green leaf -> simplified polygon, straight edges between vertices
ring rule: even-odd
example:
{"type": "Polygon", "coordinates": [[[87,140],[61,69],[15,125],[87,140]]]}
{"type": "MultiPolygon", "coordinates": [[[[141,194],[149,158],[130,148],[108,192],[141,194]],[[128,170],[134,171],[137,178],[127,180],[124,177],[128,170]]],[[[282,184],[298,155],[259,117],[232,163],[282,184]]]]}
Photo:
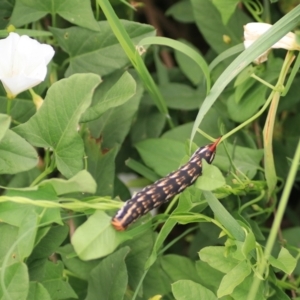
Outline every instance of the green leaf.
{"type": "Polygon", "coordinates": [[[218,270],[223,273],[227,273],[233,269],[239,262],[237,259],[233,258],[230,256],[225,256],[226,250],[226,248],[222,246],[210,246],[204,248],[200,250],[199,255],[200,259],[208,264],[213,268],[218,270]]]}
{"type": "MultiPolygon", "coordinates": [[[[220,135],[217,119],[223,119],[220,113],[213,106],[209,111],[203,120],[201,124],[201,128],[203,131],[211,136],[215,136],[216,137],[220,135]]],[[[175,140],[184,143],[186,142],[188,137],[189,137],[193,127],[193,122],[180,125],[166,132],[162,136],[163,138],[175,140]]],[[[209,142],[206,138],[199,134],[197,134],[193,142],[199,146],[203,146],[209,142]]],[[[219,154],[219,149],[224,147],[218,147],[217,153],[219,154]]]]}
{"type": "Polygon", "coordinates": [[[5,135],[10,126],[11,119],[10,116],[9,116],[5,114],[0,114],[0,143],[2,139],[5,135]]]}
{"type": "MultiPolygon", "coordinates": [[[[19,223],[18,227],[10,226],[4,223],[1,224],[0,229],[2,238],[4,243],[2,248],[5,249],[5,252],[0,251],[0,261],[7,260],[7,265],[14,261],[22,261],[29,256],[33,249],[36,236],[37,229],[38,219],[37,213],[32,209],[23,210],[23,213],[20,213],[18,221],[9,221],[12,223],[19,223]]],[[[4,222],[5,217],[5,212],[0,211],[4,218],[0,215],[1,221],[4,222]]],[[[1,206],[1,210],[7,208],[7,206],[1,206]]],[[[13,215],[14,211],[13,209],[9,214],[13,215]]],[[[16,219],[16,215],[12,217],[16,219]]]]}
{"type": "Polygon", "coordinates": [[[39,217],[34,210],[30,212],[32,213],[24,215],[21,226],[19,227],[18,234],[16,241],[18,246],[18,252],[20,256],[21,260],[23,260],[28,257],[31,253],[34,247],[35,240],[38,227],[39,217]]]}
{"type": "Polygon", "coordinates": [[[0,112],[2,112],[5,114],[7,109],[8,101],[12,101],[11,106],[11,119],[18,122],[19,123],[24,123],[36,113],[36,108],[32,100],[31,99],[31,102],[29,97],[24,96],[24,92],[16,96],[16,98],[12,100],[7,99],[7,97],[4,97],[0,96],[0,112]]]}
{"type": "Polygon", "coordinates": [[[65,279],[63,272],[64,272],[64,265],[60,260],[55,263],[47,260],[38,260],[31,264],[30,273],[30,277],[31,281],[36,281],[41,283],[46,288],[48,292],[51,295],[51,299],[58,299],[77,298],[77,296],[73,290],[70,285],[65,279]]]}
{"type": "Polygon", "coordinates": [[[188,85],[180,83],[169,83],[161,86],[159,88],[165,100],[168,107],[173,109],[188,110],[193,110],[199,108],[200,104],[199,100],[205,97],[203,90],[196,90],[188,85]]]}
{"type": "MultiPolygon", "coordinates": [[[[261,83],[256,81],[255,82],[253,78],[249,78],[248,80],[238,85],[234,94],[230,96],[227,103],[228,111],[229,115],[231,119],[237,122],[242,122],[246,120],[255,114],[261,106],[265,103],[266,99],[266,94],[269,88],[261,83]]],[[[271,83],[276,80],[281,69],[283,61],[279,58],[274,59],[270,59],[267,65],[265,72],[258,70],[254,73],[258,76],[264,80],[271,83]]]]}
{"type": "Polygon", "coordinates": [[[22,299],[26,299],[28,293],[29,287],[29,279],[28,274],[27,267],[24,263],[20,262],[11,265],[5,268],[2,266],[0,270],[1,279],[0,294],[0,299],[18,300],[22,299]]]}
{"type": "Polygon", "coordinates": [[[29,261],[39,259],[46,258],[50,256],[51,254],[55,253],[58,247],[63,243],[67,236],[69,232],[69,228],[65,225],[66,226],[51,226],[50,230],[47,233],[39,242],[34,249],[29,259],[29,261]]]}
{"type": "Polygon", "coordinates": [[[179,51],[180,51],[193,60],[199,68],[203,73],[205,79],[206,85],[206,94],[208,94],[210,90],[211,84],[210,78],[210,74],[207,63],[206,62],[204,58],[196,51],[192,48],[178,41],[163,37],[148,37],[140,41],[139,45],[143,45],[156,44],[170,47],[179,51]]]}
{"type": "Polygon", "coordinates": [[[196,182],[195,185],[198,189],[204,190],[211,191],[223,186],[226,182],[224,177],[218,168],[212,165],[210,165],[204,160],[202,160],[203,171],[202,172],[202,176],[199,177],[196,182]]]}
{"type": "Polygon", "coordinates": [[[158,174],[163,177],[170,172],[177,169],[182,159],[186,153],[184,144],[173,140],[165,139],[148,139],[140,142],[135,145],[135,146],[142,158],[146,165],[152,168],[158,174]]]}
{"type": "Polygon", "coordinates": [[[214,212],[215,217],[228,231],[236,240],[240,241],[244,241],[245,237],[245,234],[242,228],[239,224],[232,216],[212,193],[208,191],[203,191],[203,194],[213,212],[214,212]]]}
{"type": "Polygon", "coordinates": [[[15,263],[16,262],[21,262],[22,260],[19,253],[19,248],[18,248],[16,243],[15,242],[18,236],[18,227],[9,225],[5,223],[0,223],[0,233],[2,244],[1,242],[0,253],[0,265],[4,268],[15,263]],[[14,255],[9,255],[11,253],[14,255]]]}
{"type": "MultiPolygon", "coordinates": [[[[200,84],[203,79],[204,81],[204,75],[199,72],[199,68],[191,58],[187,56],[183,53],[177,50],[175,50],[175,57],[178,64],[181,70],[186,77],[190,80],[192,84],[196,86],[200,84]]],[[[192,44],[185,40],[179,40],[193,49],[201,55],[198,48],[197,48],[192,44]]],[[[205,94],[203,90],[203,94],[198,96],[198,105],[197,109],[199,106],[199,99],[204,98],[202,97],[206,95],[205,94]]],[[[190,1],[187,2],[190,4],[190,1]]],[[[181,3],[183,2],[178,2],[181,3]]]]}
{"type": "Polygon", "coordinates": [[[29,287],[29,292],[27,296],[26,300],[42,300],[40,299],[46,300],[50,300],[52,299],[46,288],[41,284],[37,282],[30,282],[29,287]]]}
{"type": "Polygon", "coordinates": [[[271,265],[279,269],[288,274],[291,274],[295,268],[297,264],[297,259],[294,258],[286,248],[282,247],[280,251],[277,259],[276,259],[272,256],[270,256],[269,260],[271,265]]]}
{"type": "Polygon", "coordinates": [[[75,256],[74,258],[74,249],[72,245],[70,244],[66,244],[55,251],[60,255],[65,266],[68,270],[69,270],[79,278],[84,280],[87,281],[91,271],[96,267],[99,262],[99,260],[86,261],[82,261],[79,257],[75,256]]]}
{"type": "Polygon", "coordinates": [[[218,299],[213,292],[201,285],[190,280],[180,280],[172,284],[172,291],[176,300],[192,300],[199,299],[212,300],[216,300],[218,299]]]}
{"type": "Polygon", "coordinates": [[[62,174],[68,178],[72,177],[83,168],[83,164],[82,160],[84,154],[83,143],[76,130],[82,113],[87,109],[91,102],[92,95],[95,88],[100,82],[99,76],[92,74],[77,74],[69,78],[58,81],[49,88],[44,104],[32,118],[27,122],[13,129],[20,134],[35,146],[40,147],[52,148],[54,152],[57,167],[62,174]]]}
{"type": "MultiPolygon", "coordinates": [[[[106,112],[98,119],[88,124],[93,136],[97,137],[101,137],[103,139],[102,148],[107,148],[109,149],[114,147],[118,144],[122,144],[130,129],[135,116],[138,109],[140,100],[144,92],[143,87],[135,72],[131,72],[131,74],[135,80],[137,85],[136,94],[132,98],[122,105],[110,109],[106,112]]],[[[107,81],[114,80],[115,76],[108,76],[107,81]]],[[[101,89],[105,83],[104,81],[101,85],[101,89]]],[[[109,86],[109,82],[107,85],[109,86]]]]}
{"type": "Polygon", "coordinates": [[[50,185],[54,189],[56,194],[59,195],[63,195],[65,194],[78,192],[83,193],[89,193],[94,194],[96,190],[97,186],[96,182],[95,181],[89,172],[85,170],[83,170],[78,172],[78,173],[68,180],[57,178],[53,178],[48,180],[44,180],[39,186],[50,185]]]}
{"type": "MultiPolygon", "coordinates": [[[[163,113],[167,118],[168,122],[172,127],[172,122],[169,116],[169,113],[163,98],[157,87],[157,86],[142,58],[140,52],[144,52],[144,48],[139,44],[137,47],[133,39],[130,38],[130,35],[118,17],[109,1],[107,0],[97,0],[97,2],[100,6],[105,15],[109,23],[114,34],[118,40],[123,49],[131,63],[134,67],[142,81],[147,90],[161,113],[163,113]]],[[[155,33],[150,35],[152,36],[156,34],[155,33]]]]}
{"type": "MultiPolygon", "coordinates": [[[[7,223],[16,226],[22,226],[22,221],[24,217],[28,214],[32,215],[32,212],[40,216],[40,224],[45,225],[51,223],[55,223],[62,224],[60,212],[60,208],[47,208],[26,204],[17,203],[9,202],[5,202],[0,205],[0,218],[7,223]]],[[[6,195],[12,197],[23,197],[27,198],[31,200],[57,200],[57,196],[51,186],[45,186],[39,187],[37,191],[35,186],[34,190],[16,189],[11,189],[7,191],[6,195]]]]}
{"type": "Polygon", "coordinates": [[[79,26],[91,29],[92,30],[100,30],[99,26],[94,18],[93,12],[91,8],[91,4],[89,0],[84,0],[77,2],[72,1],[74,0],[54,0],[50,2],[46,2],[42,0],[24,0],[20,1],[17,1],[12,14],[10,21],[10,23],[17,27],[21,27],[29,23],[32,23],[42,18],[48,14],[54,15],[57,14],[68,21],[79,26]]]}
{"type": "Polygon", "coordinates": [[[149,256],[152,250],[154,242],[154,238],[155,236],[153,230],[147,230],[143,235],[131,240],[124,243],[124,246],[128,246],[131,250],[127,256],[125,260],[128,274],[128,283],[130,287],[135,291],[138,286],[140,281],[145,271],[145,263],[149,256]]]}
{"type": "Polygon", "coordinates": [[[249,264],[245,261],[242,261],[231,270],[224,276],[222,280],[219,288],[217,294],[219,298],[224,296],[226,295],[230,295],[237,286],[242,283],[245,279],[251,272],[251,268],[249,264]]]}
{"type": "MultiPolygon", "coordinates": [[[[273,294],[272,298],[269,299],[273,300],[291,300],[291,299],[284,290],[280,287],[276,285],[276,281],[275,284],[270,284],[270,285],[273,290],[273,294]]],[[[256,292],[255,299],[261,300],[265,300],[265,297],[260,297],[262,298],[257,297],[258,292],[257,294],[256,292]]],[[[291,298],[294,300],[300,300],[299,297],[293,298],[295,297],[291,298]]],[[[261,288],[264,285],[260,285],[261,288]]],[[[239,299],[241,298],[237,298],[235,299],[239,299]]],[[[259,289],[262,290],[262,289],[263,288],[259,289]]],[[[249,284],[248,287],[250,286],[249,284]]],[[[262,292],[260,293],[263,294],[262,292]]],[[[261,295],[263,296],[265,295],[261,295]]]]}
{"type": "MultiPolygon", "coordinates": [[[[192,141],[201,123],[203,118],[212,106],[222,92],[232,79],[236,76],[250,63],[291,30],[297,26],[299,19],[300,6],[298,6],[282,18],[275,24],[274,24],[270,30],[260,37],[248,48],[239,55],[226,69],[216,81],[210,92],[204,101],[199,111],[194,124],[191,136],[192,141]]],[[[220,47],[219,51],[215,48],[218,53],[224,50],[222,44],[220,42],[224,33],[222,26],[214,21],[219,18],[215,14],[210,14],[209,7],[214,5],[208,0],[191,0],[194,7],[196,16],[200,13],[201,23],[199,27],[205,30],[208,17],[210,19],[214,26],[208,29],[206,38],[210,36],[216,37],[214,30],[220,30],[216,39],[212,44],[216,46],[220,47]],[[212,28],[216,25],[219,28],[212,28]]],[[[229,23],[240,31],[245,23],[249,23],[245,20],[239,19],[244,23],[239,25],[239,21],[232,17],[229,23]]],[[[240,32],[237,39],[240,39],[241,34],[240,32]]]]}
{"type": "Polygon", "coordinates": [[[113,252],[117,248],[119,244],[123,242],[130,237],[125,233],[117,232],[111,225],[111,218],[102,211],[96,211],[93,215],[89,217],[87,221],[77,229],[72,237],[72,244],[75,250],[79,257],[83,260],[88,260],[103,257],[113,252]]]}
{"type": "Polygon", "coordinates": [[[223,276],[224,276],[224,274],[217,270],[213,268],[208,264],[199,260],[200,261],[196,261],[196,268],[199,279],[199,281],[202,285],[210,290],[216,294],[223,276]]]}
{"type": "Polygon", "coordinates": [[[227,104],[229,114],[231,119],[236,122],[241,123],[253,116],[264,103],[266,100],[266,93],[267,87],[260,84],[258,84],[253,87],[249,93],[247,93],[239,103],[236,102],[236,98],[234,94],[229,96],[227,104]]]}
{"type": "MultiPolygon", "coordinates": [[[[252,149],[244,147],[239,146],[235,146],[227,143],[227,147],[229,154],[234,153],[233,157],[233,161],[236,167],[239,171],[243,173],[250,179],[254,177],[258,169],[260,169],[260,162],[263,156],[263,151],[259,149],[252,149]]],[[[214,164],[219,167],[223,171],[227,172],[230,168],[230,163],[229,159],[224,147],[218,147],[214,161],[214,164]]]]}
{"type": "Polygon", "coordinates": [[[114,187],[115,169],[115,159],[119,149],[117,146],[109,150],[107,153],[103,154],[101,148],[98,141],[87,136],[84,138],[85,150],[87,157],[87,168],[90,173],[94,179],[97,183],[97,187],[93,193],[100,196],[112,196],[114,187]]]}
{"type": "Polygon", "coordinates": [[[77,295],[78,299],[86,299],[87,293],[88,285],[87,281],[81,279],[77,277],[69,276],[68,278],[68,282],[71,286],[77,295]]]}
{"type": "Polygon", "coordinates": [[[143,283],[143,294],[145,299],[150,299],[155,295],[166,295],[171,292],[171,282],[169,278],[161,268],[159,260],[158,259],[151,267],[148,271],[143,283]]]}
{"type": "Polygon", "coordinates": [[[130,134],[131,139],[133,144],[146,139],[153,138],[158,138],[161,134],[165,126],[166,121],[166,117],[157,110],[157,108],[152,105],[148,105],[141,102],[139,108],[137,117],[131,129],[130,134]]]}
{"type": "Polygon", "coordinates": [[[117,251],[101,261],[98,266],[91,271],[89,279],[88,292],[86,300],[91,300],[98,299],[101,294],[101,299],[108,300],[119,299],[123,299],[126,289],[128,282],[128,278],[126,266],[125,262],[125,258],[130,250],[130,247],[123,247],[117,251]]]}
{"type": "MultiPolygon", "coordinates": [[[[230,295],[234,300],[247,299],[247,298],[249,294],[249,287],[251,287],[255,277],[255,275],[251,274],[245,278],[242,283],[235,287],[234,291],[230,295]]],[[[265,286],[262,284],[260,284],[258,289],[255,295],[255,300],[266,300],[265,293],[265,286]]],[[[288,299],[281,298],[276,299],[279,300],[286,300],[288,299]]],[[[270,299],[275,300],[273,297],[270,299]]]]}
{"type": "Polygon", "coordinates": [[[246,259],[249,252],[256,248],[256,241],[254,233],[251,231],[246,234],[246,237],[242,247],[242,251],[246,259]]]}
{"type": "Polygon", "coordinates": [[[11,4],[15,2],[11,1],[6,1],[4,2],[0,2],[0,28],[6,28],[8,25],[9,19],[6,18],[6,16],[10,16],[12,13],[13,8],[13,4],[11,4]]]}
{"type": "Polygon", "coordinates": [[[190,23],[194,22],[193,9],[190,1],[188,0],[182,0],[184,1],[180,1],[172,5],[166,12],[166,16],[171,16],[176,20],[180,22],[186,23],[190,23]]]}
{"type": "MultiPolygon", "coordinates": [[[[177,223],[176,219],[168,218],[161,229],[160,230],[155,241],[151,254],[145,264],[145,269],[147,269],[154,264],[157,258],[158,252],[162,246],[168,236],[174,227],[177,223]]],[[[176,215],[176,213],[185,212],[189,211],[193,206],[193,205],[189,198],[187,198],[186,201],[181,201],[179,202],[177,207],[176,208],[172,213],[172,215],[176,215]]]]}
{"type": "Polygon", "coordinates": [[[225,24],[229,21],[232,15],[233,15],[238,3],[239,3],[239,0],[212,0],[213,3],[216,7],[220,13],[222,18],[222,22],[225,24]]]}
{"type": "Polygon", "coordinates": [[[243,36],[243,27],[246,23],[250,22],[250,18],[245,15],[241,10],[236,10],[232,16],[229,23],[225,26],[223,22],[220,13],[212,1],[208,0],[191,0],[194,15],[197,27],[213,50],[219,54],[233,46],[238,44],[242,41],[241,37],[243,36]],[[231,42],[227,43],[223,39],[224,35],[228,36],[231,42]]]}
{"type": "Polygon", "coordinates": [[[195,282],[199,282],[199,280],[198,275],[196,271],[195,262],[190,259],[186,257],[172,254],[168,255],[166,255],[161,258],[161,263],[162,269],[166,272],[173,282],[183,279],[186,279],[191,280],[195,282]]]}
{"type": "Polygon", "coordinates": [[[98,99],[96,104],[91,106],[87,110],[83,115],[80,122],[87,122],[98,118],[105,112],[111,108],[119,106],[125,103],[135,95],[136,89],[136,83],[132,76],[128,72],[124,72],[124,73],[116,83],[103,95],[98,99]]]}
{"type": "Polygon", "coordinates": [[[17,134],[11,130],[7,130],[0,142],[0,174],[13,174],[25,171],[32,169],[36,165],[38,161],[36,152],[34,148],[21,137],[17,134]]]}
{"type": "MultiPolygon", "coordinates": [[[[97,23],[100,29],[102,30],[97,32],[82,28],[74,27],[65,29],[51,28],[50,29],[61,48],[70,55],[69,63],[70,64],[66,72],[66,77],[76,73],[90,72],[104,76],[125,67],[129,62],[129,60],[117,39],[113,35],[111,27],[107,21],[102,21],[97,23]]],[[[148,25],[125,20],[120,20],[135,45],[142,39],[142,38],[155,35],[155,31],[153,27],[148,25]]]]}
{"type": "Polygon", "coordinates": [[[23,188],[30,186],[31,183],[41,174],[41,170],[40,170],[37,168],[33,168],[33,169],[16,174],[9,182],[9,184],[5,187],[2,186],[1,188],[23,188]]]}

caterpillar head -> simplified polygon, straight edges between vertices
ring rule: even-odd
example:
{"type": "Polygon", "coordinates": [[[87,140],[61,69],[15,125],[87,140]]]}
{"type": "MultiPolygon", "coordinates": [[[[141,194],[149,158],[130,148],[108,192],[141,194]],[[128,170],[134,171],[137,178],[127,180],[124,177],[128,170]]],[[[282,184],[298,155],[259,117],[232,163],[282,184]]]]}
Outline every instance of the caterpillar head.
{"type": "Polygon", "coordinates": [[[205,159],[207,163],[211,164],[213,162],[215,155],[216,152],[216,148],[221,139],[221,137],[219,137],[215,142],[202,147],[198,149],[194,154],[201,157],[201,159],[205,159]]]}

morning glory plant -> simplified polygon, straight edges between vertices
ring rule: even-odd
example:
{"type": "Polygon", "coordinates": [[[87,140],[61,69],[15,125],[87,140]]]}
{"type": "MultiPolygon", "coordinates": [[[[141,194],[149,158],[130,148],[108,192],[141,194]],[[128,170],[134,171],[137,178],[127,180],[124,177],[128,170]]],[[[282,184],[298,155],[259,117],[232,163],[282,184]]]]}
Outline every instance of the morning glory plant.
{"type": "Polygon", "coordinates": [[[35,86],[42,82],[45,78],[47,73],[47,66],[53,57],[55,52],[51,46],[46,44],[42,44],[35,40],[25,35],[21,36],[16,33],[11,32],[7,38],[0,40],[0,79],[3,85],[9,99],[15,98],[18,94],[35,86]]]}
{"type": "MultiPolygon", "coordinates": [[[[244,44],[245,48],[247,48],[255,42],[258,38],[272,27],[272,25],[271,24],[256,22],[252,22],[247,24],[244,26],[244,44]]],[[[281,49],[292,50],[300,50],[300,45],[296,43],[298,42],[296,40],[296,36],[293,32],[289,32],[271,47],[271,48],[276,49],[283,48],[281,49]]],[[[261,55],[257,58],[256,58],[254,62],[258,64],[263,62],[267,60],[268,52],[269,54],[270,49],[269,49],[261,55]]]]}

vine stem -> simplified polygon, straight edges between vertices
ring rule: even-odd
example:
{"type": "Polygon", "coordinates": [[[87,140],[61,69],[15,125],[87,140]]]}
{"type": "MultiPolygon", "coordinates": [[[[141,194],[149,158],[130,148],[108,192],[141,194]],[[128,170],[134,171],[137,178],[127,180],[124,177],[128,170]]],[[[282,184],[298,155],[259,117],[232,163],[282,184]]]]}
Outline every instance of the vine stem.
{"type": "Polygon", "coordinates": [[[11,107],[12,99],[8,97],[7,98],[7,105],[6,109],[7,115],[10,115],[11,113],[11,107]]]}
{"type": "Polygon", "coordinates": [[[143,274],[136,288],[136,289],[132,298],[132,300],[135,300],[138,295],[138,293],[146,276],[149,270],[150,269],[146,269],[143,274]]]}
{"type": "MultiPolygon", "coordinates": [[[[262,277],[267,267],[269,257],[270,257],[277,235],[288,201],[289,197],[297,172],[300,159],[300,140],[299,140],[290,170],[288,175],[286,184],[283,191],[279,204],[277,212],[275,216],[269,236],[265,247],[264,254],[264,259],[260,263],[258,268],[258,272],[262,277]]],[[[252,300],[256,299],[257,291],[262,281],[255,275],[247,300],[252,300]]]]}
{"type": "Polygon", "coordinates": [[[261,115],[262,115],[272,101],[274,97],[275,93],[281,93],[284,89],[283,84],[282,84],[286,74],[287,70],[286,66],[291,64],[290,56],[288,55],[292,55],[292,52],[288,52],[287,57],[285,61],[277,83],[273,89],[265,103],[259,111],[250,118],[223,136],[221,140],[222,141],[226,139],[256,119],[261,115]]]}
{"type": "MultiPolygon", "coordinates": [[[[31,183],[30,187],[32,187],[36,185],[37,184],[49,174],[52,173],[56,166],[55,159],[51,159],[50,162],[49,166],[47,166],[45,170],[31,183]]],[[[48,158],[49,160],[49,157],[48,158]]]]}
{"type": "Polygon", "coordinates": [[[274,90],[272,100],[263,131],[264,155],[265,175],[268,187],[268,198],[270,198],[276,187],[277,181],[277,177],[274,160],[272,144],[273,140],[273,132],[276,118],[277,110],[281,94],[284,90],[284,83],[289,70],[292,63],[295,57],[292,51],[288,51],[280,72],[278,80],[274,90]]]}

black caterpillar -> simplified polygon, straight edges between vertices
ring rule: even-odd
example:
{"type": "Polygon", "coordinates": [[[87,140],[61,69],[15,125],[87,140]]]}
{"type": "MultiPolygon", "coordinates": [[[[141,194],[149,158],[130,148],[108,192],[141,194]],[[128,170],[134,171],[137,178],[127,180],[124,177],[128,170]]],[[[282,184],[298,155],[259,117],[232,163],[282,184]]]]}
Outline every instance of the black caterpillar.
{"type": "Polygon", "coordinates": [[[134,222],[140,217],[144,215],[151,210],[170,200],[174,196],[182,192],[186,188],[195,182],[198,177],[202,175],[202,159],[206,159],[207,163],[211,164],[215,156],[217,146],[221,138],[220,136],[215,142],[199,148],[197,149],[188,162],[177,170],[172,172],[165,177],[160,179],[152,184],[146,187],[136,194],[129,200],[125,202],[123,206],[112,219],[111,223],[116,230],[121,231],[125,230],[130,224],[134,222]]]}

